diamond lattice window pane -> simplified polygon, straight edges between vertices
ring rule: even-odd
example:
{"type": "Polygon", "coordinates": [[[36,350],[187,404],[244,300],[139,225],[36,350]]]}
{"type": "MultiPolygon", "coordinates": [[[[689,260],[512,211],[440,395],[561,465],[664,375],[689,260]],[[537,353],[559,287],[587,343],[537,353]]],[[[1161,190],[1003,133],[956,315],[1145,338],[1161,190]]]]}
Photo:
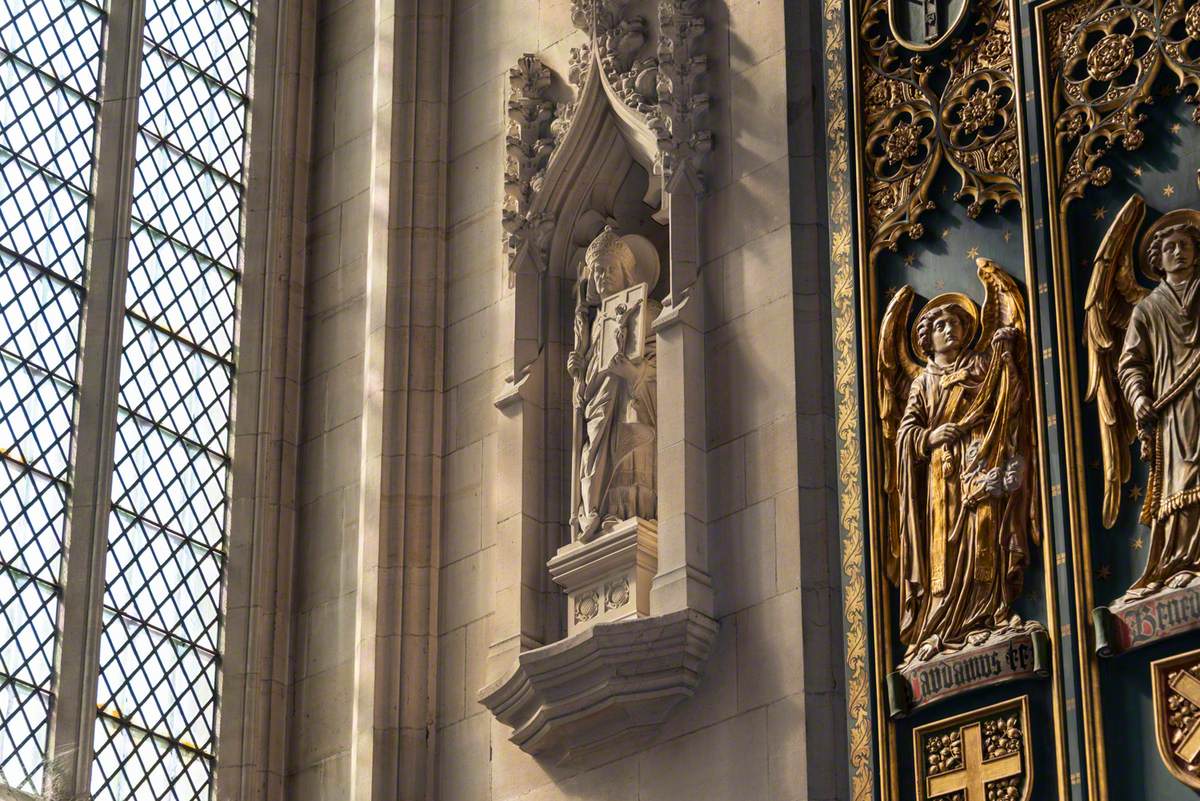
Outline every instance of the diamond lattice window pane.
{"type": "Polygon", "coordinates": [[[52,175],[0,149],[0,250],[19,256],[48,269],[75,283],[82,283],[89,202],[90,197],[52,175]]]}
{"type": "Polygon", "coordinates": [[[0,5],[0,783],[35,795],[42,793],[55,679],[54,668],[61,589],[82,302],[105,6],[93,0],[10,0],[0,5]]]}
{"type": "Polygon", "coordinates": [[[0,649],[0,671],[4,676],[34,688],[47,689],[52,677],[52,647],[55,636],[55,623],[58,601],[54,588],[10,569],[0,570],[0,642],[5,643],[0,649]]]}
{"type": "Polygon", "coordinates": [[[214,653],[218,650],[220,586],[223,557],[218,553],[186,538],[158,528],[123,513],[114,512],[110,524],[110,555],[106,579],[105,605],[129,617],[145,621],[149,626],[214,653]]]}
{"type": "Polygon", "coordinates": [[[7,459],[0,459],[0,564],[50,585],[57,584],[60,578],[64,529],[66,517],[66,485],[7,459]]]}
{"type": "Polygon", "coordinates": [[[145,129],[159,139],[165,140],[194,158],[214,167],[226,177],[236,180],[240,177],[242,148],[244,132],[242,122],[243,98],[230,92],[204,74],[158,49],[151,48],[145,52],[141,103],[145,129]]]}
{"type": "Polygon", "coordinates": [[[207,547],[219,549],[223,539],[227,466],[224,460],[188,443],[149,422],[122,411],[118,415],[113,493],[114,505],[132,515],[200,542],[207,547]]]}
{"type": "Polygon", "coordinates": [[[73,385],[0,352],[0,452],[8,459],[29,466],[50,476],[65,479],[69,463],[69,438],[61,435],[70,431],[74,398],[73,385]]]}
{"type": "Polygon", "coordinates": [[[122,351],[122,383],[118,397],[121,405],[142,417],[156,421],[165,428],[187,440],[219,455],[224,455],[231,389],[232,372],[228,364],[177,338],[172,337],[131,315],[126,321],[122,351]]]}
{"type": "Polygon", "coordinates": [[[215,705],[217,662],[215,654],[174,638],[132,618],[106,612],[101,643],[100,677],[97,704],[103,715],[123,721],[194,750],[210,752],[215,726],[215,705]]]}
{"type": "Polygon", "coordinates": [[[132,311],[144,319],[152,320],[184,339],[224,360],[232,360],[233,332],[237,278],[234,272],[144,227],[134,230],[126,301],[132,311]]]}
{"type": "Polygon", "coordinates": [[[29,687],[17,681],[0,677],[0,783],[31,793],[41,792],[44,770],[44,757],[49,731],[51,699],[49,694],[29,687]]]}
{"type": "Polygon", "coordinates": [[[57,83],[53,79],[9,57],[0,61],[0,147],[40,168],[51,171],[82,193],[87,193],[90,176],[93,131],[96,114],[95,101],[57,83]]]}
{"type": "Polygon", "coordinates": [[[247,12],[248,2],[240,5],[222,0],[148,0],[147,7],[146,39],[150,43],[182,58],[215,81],[226,85],[243,96],[247,94],[248,64],[248,44],[252,20],[247,12]]]}
{"type": "Polygon", "coordinates": [[[135,221],[143,223],[209,259],[232,267],[238,265],[241,188],[212,168],[189,157],[167,143],[143,132],[138,139],[138,159],[135,167],[133,213],[135,221]]]}
{"type": "Polygon", "coordinates": [[[217,0],[147,0],[134,172],[131,240],[118,396],[119,409],[106,575],[105,606],[93,790],[96,799],[209,798],[215,736],[229,458],[228,452],[241,230],[250,30],[249,4],[217,0]]]}
{"type": "Polygon", "coordinates": [[[78,324],[81,308],[81,293],[79,288],[0,251],[0,350],[37,369],[51,374],[66,382],[73,382],[79,335],[78,324]]]}
{"type": "Polygon", "coordinates": [[[213,759],[197,752],[187,750],[169,742],[101,714],[94,739],[96,757],[92,772],[92,801],[202,801],[209,798],[213,759]]]}
{"type": "Polygon", "coordinates": [[[0,8],[0,41],[4,50],[46,75],[82,94],[98,97],[103,13],[94,4],[72,0],[7,0],[0,8]]]}

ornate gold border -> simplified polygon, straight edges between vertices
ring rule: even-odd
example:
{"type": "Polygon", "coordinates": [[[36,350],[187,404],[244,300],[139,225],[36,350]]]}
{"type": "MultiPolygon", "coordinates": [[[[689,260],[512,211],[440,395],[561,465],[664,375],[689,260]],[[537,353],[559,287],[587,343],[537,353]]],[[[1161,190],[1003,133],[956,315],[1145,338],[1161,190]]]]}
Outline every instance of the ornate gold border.
{"type": "Polygon", "coordinates": [[[827,180],[832,301],[835,397],[838,447],[839,517],[843,579],[843,604],[846,671],[846,697],[848,721],[848,755],[852,801],[874,799],[874,762],[872,754],[871,683],[868,674],[865,561],[863,546],[860,438],[858,355],[856,346],[855,271],[852,243],[851,203],[847,119],[845,4],[843,0],[823,0],[823,29],[826,102],[827,180]]]}
{"type": "MultiPolygon", "coordinates": [[[[886,708],[885,674],[894,662],[890,632],[890,598],[882,580],[865,577],[864,545],[879,553],[875,521],[884,519],[875,490],[878,480],[872,454],[878,453],[877,430],[870,422],[860,432],[857,415],[861,406],[865,421],[874,421],[875,400],[870,378],[861,382],[862,396],[852,394],[859,385],[859,351],[864,364],[874,364],[874,313],[878,291],[867,250],[861,247],[856,261],[859,278],[857,303],[859,347],[854,351],[854,325],[840,318],[855,306],[853,274],[848,274],[839,281],[844,265],[836,260],[836,245],[831,244],[835,254],[834,266],[835,346],[839,438],[858,436],[852,449],[844,438],[839,440],[839,470],[842,478],[843,568],[846,572],[847,658],[861,627],[855,628],[852,612],[864,616],[866,592],[872,593],[871,626],[862,636],[872,638],[874,654],[865,692],[873,690],[877,710],[886,708]],[[846,520],[850,495],[866,510],[867,524],[865,534],[857,508],[849,527],[846,520]],[[864,498],[857,478],[865,466],[867,494],[864,498]],[[853,489],[846,484],[849,460],[853,459],[853,489]],[[863,463],[860,443],[864,443],[868,458],[863,463]],[[852,348],[844,358],[842,348],[852,348]]],[[[1030,364],[1041,365],[1040,322],[1036,301],[1037,277],[1034,273],[1033,232],[1042,222],[1033,218],[1028,201],[1029,156],[1026,138],[1025,106],[1021,102],[1017,112],[1018,135],[1024,192],[1021,212],[1027,306],[1030,317],[1030,364]]],[[[1048,534],[1042,541],[1042,566],[1053,662],[1051,693],[1054,720],[1062,722],[1065,708],[1061,658],[1062,636],[1053,612],[1057,607],[1055,557],[1048,534]]],[[[896,727],[884,714],[874,720],[882,773],[879,798],[884,801],[900,798],[896,727]]],[[[1024,98],[1018,2],[1009,0],[1014,81],[1018,97],[1024,98]]],[[[1066,747],[1061,725],[1055,727],[1057,787],[1060,797],[1067,797],[1069,784],[1066,747]]],[[[855,163],[855,180],[860,193],[855,202],[855,224],[864,231],[866,210],[861,195],[863,174],[860,162],[855,163]]],[[[1039,491],[1044,533],[1049,520],[1049,485],[1041,473],[1039,491]]],[[[852,115],[855,148],[862,149],[861,104],[856,96],[852,115]]],[[[845,29],[840,20],[837,29],[826,28],[826,49],[845,44],[845,29]]],[[[1035,382],[1035,415],[1045,420],[1045,393],[1041,381],[1035,382]]],[[[1048,464],[1045,427],[1038,426],[1038,449],[1042,467],[1048,464]]],[[[852,75],[857,75],[859,39],[856,33],[849,38],[852,75]]],[[[848,12],[851,20],[858,20],[862,0],[851,0],[848,12]]],[[[833,198],[834,164],[831,136],[830,181],[833,198]]],[[[835,207],[831,202],[831,238],[834,234],[835,207]]],[[[849,250],[851,237],[848,230],[843,238],[849,250]]],[[[834,0],[826,0],[827,18],[834,0]]]]}
{"type": "MultiPolygon", "coordinates": [[[[1039,69],[1040,112],[1042,117],[1044,166],[1046,181],[1047,207],[1050,211],[1049,232],[1055,320],[1058,345],[1067,349],[1067,359],[1057,369],[1064,413],[1070,423],[1062,428],[1065,450],[1063,462],[1068,490],[1065,494],[1072,555],[1072,573],[1075,585],[1076,648],[1081,670],[1085,764],[1091,796],[1096,801],[1107,801],[1108,795],[1102,710],[1097,656],[1089,646],[1086,625],[1094,603],[1090,545],[1087,508],[1082,501],[1085,492],[1082,441],[1082,421],[1076,376],[1078,361],[1076,343],[1071,266],[1062,229],[1064,216],[1060,210],[1059,167],[1054,139],[1051,102],[1054,90],[1053,78],[1048,69],[1039,69]]],[[[1038,65],[1049,65],[1046,41],[1049,12],[1070,3],[1089,0],[1049,0],[1032,9],[1038,65]]]]}
{"type": "MultiPolygon", "coordinates": [[[[1039,497],[1041,509],[1042,540],[1041,545],[1048,634],[1051,641],[1051,658],[1052,706],[1055,723],[1054,736],[1058,798],[1069,798],[1069,765],[1063,724],[1066,709],[1062,659],[1062,631],[1057,624],[1059,602],[1055,568],[1057,556],[1054,552],[1050,527],[1050,489],[1045,472],[1048,466],[1047,425],[1036,425],[1037,443],[1040,464],[1039,497]]],[[[1030,325],[1031,370],[1039,378],[1043,375],[1039,355],[1044,353],[1038,300],[1042,284],[1035,272],[1034,233],[1042,226],[1042,220],[1035,217],[1028,199],[1031,193],[1031,161],[1025,103],[1019,102],[1017,115],[1018,137],[1023,199],[1020,210],[1028,310],[1030,325]]],[[[1010,5],[1014,83],[1019,101],[1025,98],[1028,90],[1025,84],[1021,47],[1026,31],[1021,25],[1019,4],[1014,0],[1010,5]]],[[[1036,421],[1047,421],[1044,380],[1035,380],[1034,412],[1036,421]]]]}

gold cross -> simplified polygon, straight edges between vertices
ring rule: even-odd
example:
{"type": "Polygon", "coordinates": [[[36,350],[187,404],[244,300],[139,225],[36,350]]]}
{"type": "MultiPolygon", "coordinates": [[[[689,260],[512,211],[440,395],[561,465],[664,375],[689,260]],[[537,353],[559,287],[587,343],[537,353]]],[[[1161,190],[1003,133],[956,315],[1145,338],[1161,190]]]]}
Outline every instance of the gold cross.
{"type": "MultiPolygon", "coordinates": [[[[1200,681],[1187,670],[1181,670],[1170,680],[1169,687],[1193,705],[1200,706],[1200,681]]],[[[1183,741],[1174,749],[1176,754],[1187,764],[1192,765],[1200,754],[1200,719],[1191,724],[1183,741]]]]}
{"type": "Polygon", "coordinates": [[[999,780],[1021,775],[1023,771],[1022,759],[1018,753],[984,761],[981,724],[977,722],[960,728],[963,768],[927,778],[927,794],[930,799],[963,790],[963,801],[986,801],[986,784],[999,780]]]}

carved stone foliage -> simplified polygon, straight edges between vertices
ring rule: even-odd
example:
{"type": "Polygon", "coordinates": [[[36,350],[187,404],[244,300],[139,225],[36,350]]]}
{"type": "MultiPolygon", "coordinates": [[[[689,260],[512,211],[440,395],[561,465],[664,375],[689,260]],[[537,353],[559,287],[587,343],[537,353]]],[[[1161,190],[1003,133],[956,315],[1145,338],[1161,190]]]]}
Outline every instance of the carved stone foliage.
{"type": "Polygon", "coordinates": [[[990,201],[997,211],[1021,196],[1016,97],[1013,78],[1011,22],[1007,0],[985,0],[971,4],[971,12],[945,47],[917,54],[895,37],[889,0],[868,0],[857,23],[862,49],[861,69],[863,142],[866,179],[866,223],[872,259],[884,248],[895,250],[902,236],[918,239],[925,233],[919,218],[934,205],[929,198],[937,170],[945,159],[961,180],[955,198],[966,203],[968,215],[976,218],[990,201]]]}
{"type": "Polygon", "coordinates": [[[706,30],[701,0],[660,0],[657,4],[657,44],[650,43],[646,18],[629,12],[623,0],[573,0],[572,15],[575,25],[590,34],[589,43],[572,50],[570,80],[581,88],[592,63],[598,63],[614,93],[627,106],[640,114],[657,137],[661,172],[666,186],[682,165],[698,180],[701,160],[712,148],[711,132],[702,124],[710,102],[701,85],[707,70],[707,59],[697,43],[706,30]]]}
{"type": "Polygon", "coordinates": [[[624,3],[616,2],[573,3],[573,20],[577,26],[592,34],[589,43],[575,51],[574,63],[582,65],[580,71],[571,78],[582,84],[581,78],[585,76],[590,54],[593,50],[617,96],[628,106],[644,114],[650,113],[657,101],[658,56],[646,45],[649,39],[648,24],[645,17],[638,15],[625,16],[621,13],[624,3]]]}
{"type": "Polygon", "coordinates": [[[502,221],[504,241],[510,262],[525,245],[532,244],[541,256],[539,263],[544,265],[544,249],[554,223],[552,215],[531,213],[532,198],[538,190],[556,142],[551,128],[556,118],[556,104],[546,96],[553,79],[550,70],[535,56],[526,53],[509,72],[511,92],[508,104],[509,129],[506,141],[505,198],[502,221]]]}
{"type": "Polygon", "coordinates": [[[565,141],[578,109],[578,98],[596,64],[611,95],[656,144],[654,172],[662,177],[663,187],[674,192],[673,176],[681,171],[691,177],[690,190],[699,194],[702,188],[701,162],[712,146],[711,132],[703,124],[710,100],[702,85],[708,64],[698,41],[707,28],[701,11],[704,0],[659,0],[653,27],[647,17],[632,13],[626,0],[572,0],[573,23],[590,34],[587,43],[571,51],[567,78],[577,91],[577,99],[559,104],[548,98],[553,74],[535,55],[525,54],[510,71],[509,127],[505,179],[506,196],[503,213],[504,239],[510,270],[525,247],[544,271],[549,240],[555,230],[554,214],[537,210],[535,200],[554,151],[565,141]]]}
{"type": "MultiPolygon", "coordinates": [[[[1186,102],[1196,105],[1200,88],[1200,6],[1177,0],[1144,0],[1124,4],[1115,0],[1079,0],[1055,10],[1048,17],[1049,62],[1056,79],[1052,110],[1062,209],[1083,194],[1088,185],[1104,186],[1112,179],[1111,167],[1099,161],[1115,146],[1134,151],[1146,141],[1140,126],[1147,116],[1142,111],[1154,102],[1155,82],[1165,67],[1171,76],[1170,89],[1186,94],[1186,102]]],[[[1193,119],[1200,123],[1200,107],[1193,112],[1193,119]]]]}

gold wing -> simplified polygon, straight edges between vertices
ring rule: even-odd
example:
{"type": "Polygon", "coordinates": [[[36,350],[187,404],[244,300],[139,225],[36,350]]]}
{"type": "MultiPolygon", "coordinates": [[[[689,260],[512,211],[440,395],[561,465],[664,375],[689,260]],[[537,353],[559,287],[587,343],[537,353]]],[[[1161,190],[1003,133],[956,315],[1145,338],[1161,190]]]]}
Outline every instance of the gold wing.
{"type": "MultiPolygon", "coordinates": [[[[980,257],[976,259],[978,277],[984,288],[984,299],[980,313],[982,329],[974,351],[985,355],[991,348],[993,336],[1001,328],[1010,328],[1018,330],[1023,340],[1015,349],[1016,354],[1025,354],[1029,335],[1024,295],[1014,278],[992,260],[980,257]]],[[[1034,481],[1039,474],[1038,451],[1032,440],[1031,424],[1034,419],[1033,392],[1026,360],[1020,355],[1018,368],[1026,385],[1023,394],[1021,420],[1026,421],[1019,436],[1031,438],[1017,447],[1027,458],[1026,475],[1034,481]]],[[[1037,544],[1041,542],[1040,505],[1031,492],[1028,513],[1032,540],[1037,544]]]]}
{"type": "Polygon", "coordinates": [[[1103,525],[1107,528],[1113,527],[1120,507],[1121,486],[1130,477],[1131,459],[1129,447],[1138,435],[1133,415],[1117,383],[1116,366],[1124,336],[1133,308],[1148,292],[1137,283],[1134,271],[1134,238],[1145,216],[1145,202],[1135,193],[1118,213],[1100,245],[1094,260],[1084,305],[1084,337],[1088,353],[1088,382],[1086,400],[1096,402],[1099,416],[1104,475],[1103,525]]]}
{"type": "Polygon", "coordinates": [[[911,384],[920,372],[909,351],[907,325],[914,297],[913,287],[903,286],[888,304],[882,320],[877,351],[878,395],[879,413],[884,439],[884,486],[888,501],[888,520],[887,551],[884,555],[887,574],[890,580],[897,583],[899,575],[899,523],[900,505],[897,468],[896,437],[898,428],[905,409],[911,384]]]}
{"type": "Polygon", "coordinates": [[[980,314],[981,318],[981,332],[975,349],[985,353],[991,346],[991,340],[996,331],[1005,327],[1017,328],[1024,336],[1028,337],[1024,299],[1019,287],[1013,278],[997,264],[989,259],[981,257],[976,259],[978,277],[985,290],[984,299],[980,314]]]}

